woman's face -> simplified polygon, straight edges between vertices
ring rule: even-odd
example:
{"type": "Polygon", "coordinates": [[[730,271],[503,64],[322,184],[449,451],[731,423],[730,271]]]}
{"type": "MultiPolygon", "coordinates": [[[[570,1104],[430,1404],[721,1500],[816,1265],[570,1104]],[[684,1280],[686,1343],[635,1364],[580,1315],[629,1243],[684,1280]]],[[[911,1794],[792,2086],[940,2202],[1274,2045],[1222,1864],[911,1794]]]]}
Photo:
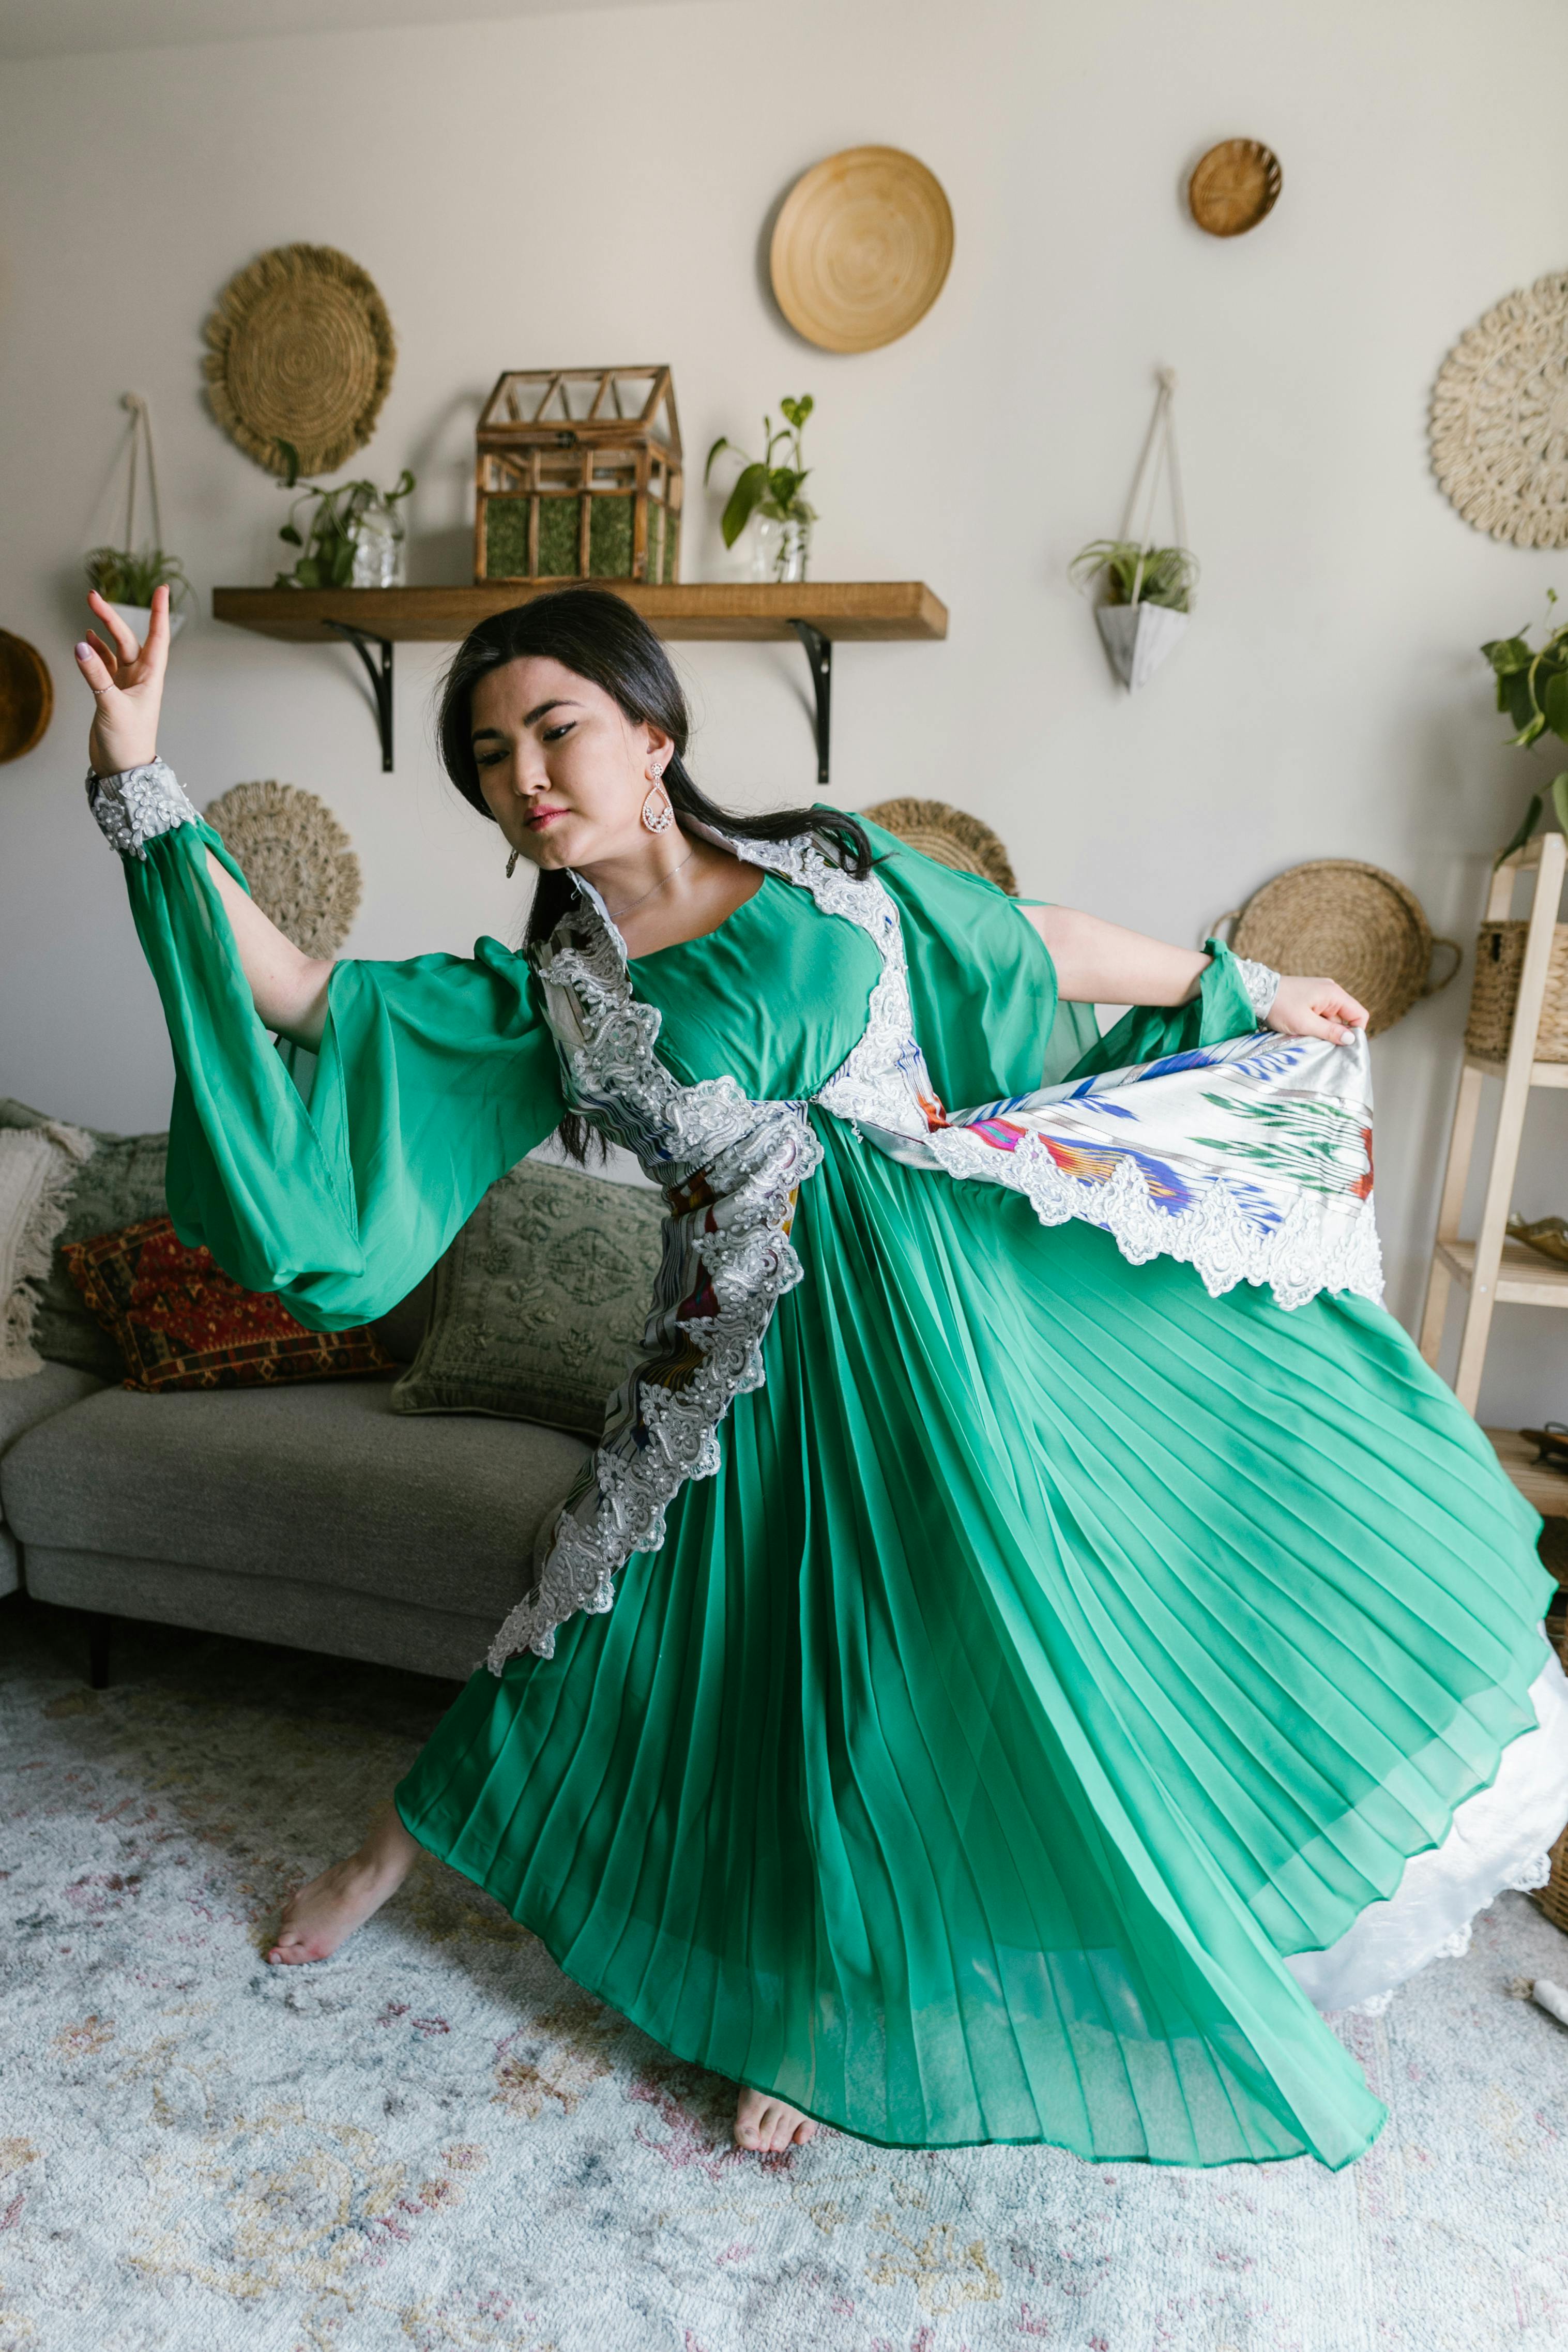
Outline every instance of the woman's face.
{"type": "Polygon", "coordinates": [[[551,658],[528,656],[484,675],[472,691],[470,718],[473,749],[483,796],[508,843],[540,868],[584,868],[637,848],[649,838],[640,821],[653,767],[668,764],[672,740],[650,723],[631,722],[609,693],[551,658]]]}

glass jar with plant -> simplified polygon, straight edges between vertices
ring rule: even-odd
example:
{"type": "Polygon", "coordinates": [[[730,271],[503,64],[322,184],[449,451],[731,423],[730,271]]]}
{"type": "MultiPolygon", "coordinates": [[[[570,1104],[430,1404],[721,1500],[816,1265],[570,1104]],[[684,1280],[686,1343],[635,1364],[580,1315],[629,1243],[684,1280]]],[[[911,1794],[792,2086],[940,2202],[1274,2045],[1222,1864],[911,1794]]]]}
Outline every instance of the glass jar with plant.
{"type": "Polygon", "coordinates": [[[302,588],[344,587],[380,588],[401,586],[406,580],[406,531],[398,506],[415,488],[415,476],[405,467],[394,486],[384,491],[365,478],[330,488],[308,483],[298,485],[298,456],[290,444],[278,442],[285,462],[284,487],[298,490],[278,536],[286,544],[302,551],[291,569],[277,573],[274,586],[302,588]]]}
{"type": "Polygon", "coordinates": [[[758,526],[758,573],[779,582],[806,579],[811,527],[817,518],[815,509],[800,494],[809,471],[803,466],[800,433],[815,404],[811,395],[781,399],[782,425],[775,430],[768,415],[764,416],[765,457],[755,460],[721,435],[711,446],[705,468],[705,485],[720,453],[730,451],[744,461],[722,514],[720,527],[727,548],[732,548],[755,517],[758,526]],[[775,466],[773,454],[782,444],[789,452],[788,462],[775,466]]]}
{"type": "MultiPolygon", "coordinates": [[[[1508,638],[1486,642],[1479,649],[1493,668],[1498,709],[1508,715],[1517,731],[1511,740],[1514,746],[1531,750],[1547,732],[1568,742],[1568,623],[1548,627],[1543,645],[1532,648],[1525,628],[1508,638]]],[[[1568,835],[1568,770],[1562,771],[1533,792],[1516,833],[1494,863],[1514,854],[1539,828],[1549,799],[1562,830],[1568,835]]],[[[1557,599],[1555,590],[1547,590],[1549,625],[1557,599]]]]}

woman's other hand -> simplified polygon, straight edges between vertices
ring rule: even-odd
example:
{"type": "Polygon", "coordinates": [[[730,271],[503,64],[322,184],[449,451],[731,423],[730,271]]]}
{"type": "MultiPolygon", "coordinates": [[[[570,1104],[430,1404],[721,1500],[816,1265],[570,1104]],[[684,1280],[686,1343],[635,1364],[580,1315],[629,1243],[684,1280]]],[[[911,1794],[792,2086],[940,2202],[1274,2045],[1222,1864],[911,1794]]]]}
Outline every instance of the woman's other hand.
{"type": "Polygon", "coordinates": [[[78,669],[95,698],[96,710],[89,735],[89,762],[96,774],[109,775],[150,763],[156,755],[159,715],[170,639],[168,585],[161,585],[153,593],[149,630],[145,645],[139,645],[131,630],[98,591],[90,591],[88,602],[113,642],[110,645],[93,630],[74,648],[78,669]]]}
{"type": "Polygon", "coordinates": [[[1327,977],[1281,976],[1264,1025],[1283,1034],[1319,1036],[1339,1044],[1350,1043],[1355,1032],[1364,1028],[1369,1016],[1366,1009],[1336,982],[1327,977]]]}

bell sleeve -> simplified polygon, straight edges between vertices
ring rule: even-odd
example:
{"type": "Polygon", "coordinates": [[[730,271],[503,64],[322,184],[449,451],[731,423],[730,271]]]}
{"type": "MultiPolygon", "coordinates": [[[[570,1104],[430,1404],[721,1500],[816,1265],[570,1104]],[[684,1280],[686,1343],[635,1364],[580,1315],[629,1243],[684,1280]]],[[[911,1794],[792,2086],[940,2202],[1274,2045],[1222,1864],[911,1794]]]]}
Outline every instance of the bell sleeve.
{"type": "Polygon", "coordinates": [[[1204,944],[1211,957],[1195,997],[1183,1005],[1134,1007],[1102,1036],[1092,1006],[1060,1000],[1053,959],[1022,908],[1044,902],[1015,898],[984,877],[946,868],[862,816],[873,845],[878,876],[900,908],[916,1032],[940,1097],[949,1108],[1023,1093],[1253,1032],[1262,1024],[1244,976],[1249,970],[1222,941],[1211,937],[1204,944]]]}
{"type": "Polygon", "coordinates": [[[249,891],[235,862],[161,762],[121,778],[88,779],[95,816],[123,858],[133,920],[162,1002],[176,1067],[166,1175],[168,1210],[181,1241],[204,1246],[244,1287],[278,1294],[301,1323],[328,1331],[371,1320],[402,1298],[434,1264],[493,1182],[549,1133],[563,1115],[559,1057],[527,960],[491,938],[478,940],[472,958],[431,953],[395,962],[340,959],[329,976],[325,1029],[308,1092],[301,1090],[256,1012],[225,907],[204,862],[207,849],[249,891]]]}

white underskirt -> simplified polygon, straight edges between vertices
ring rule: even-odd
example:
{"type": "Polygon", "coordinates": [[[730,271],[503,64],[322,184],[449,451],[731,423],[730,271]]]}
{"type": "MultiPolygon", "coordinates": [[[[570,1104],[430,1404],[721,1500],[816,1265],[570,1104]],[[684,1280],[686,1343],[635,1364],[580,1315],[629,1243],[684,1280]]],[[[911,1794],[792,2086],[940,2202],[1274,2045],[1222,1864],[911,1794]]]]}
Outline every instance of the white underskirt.
{"type": "Polygon", "coordinates": [[[1385,2008],[1398,1986],[1433,1958],[1459,1955],[1468,1948],[1473,1919],[1504,1889],[1526,1890],[1547,1883],[1549,1850],[1568,1821],[1568,1678],[1549,1645],[1546,1661],[1531,1688],[1538,1727],[1521,1733],[1505,1747],[1495,1780],[1459,1804],[1443,1843],[1409,1857],[1394,1895],[1368,1905],[1343,1937],[1325,1949],[1287,1957],[1285,1963],[1314,2005],[1323,2013],[1353,2009],[1375,2014],[1385,2008]]]}

